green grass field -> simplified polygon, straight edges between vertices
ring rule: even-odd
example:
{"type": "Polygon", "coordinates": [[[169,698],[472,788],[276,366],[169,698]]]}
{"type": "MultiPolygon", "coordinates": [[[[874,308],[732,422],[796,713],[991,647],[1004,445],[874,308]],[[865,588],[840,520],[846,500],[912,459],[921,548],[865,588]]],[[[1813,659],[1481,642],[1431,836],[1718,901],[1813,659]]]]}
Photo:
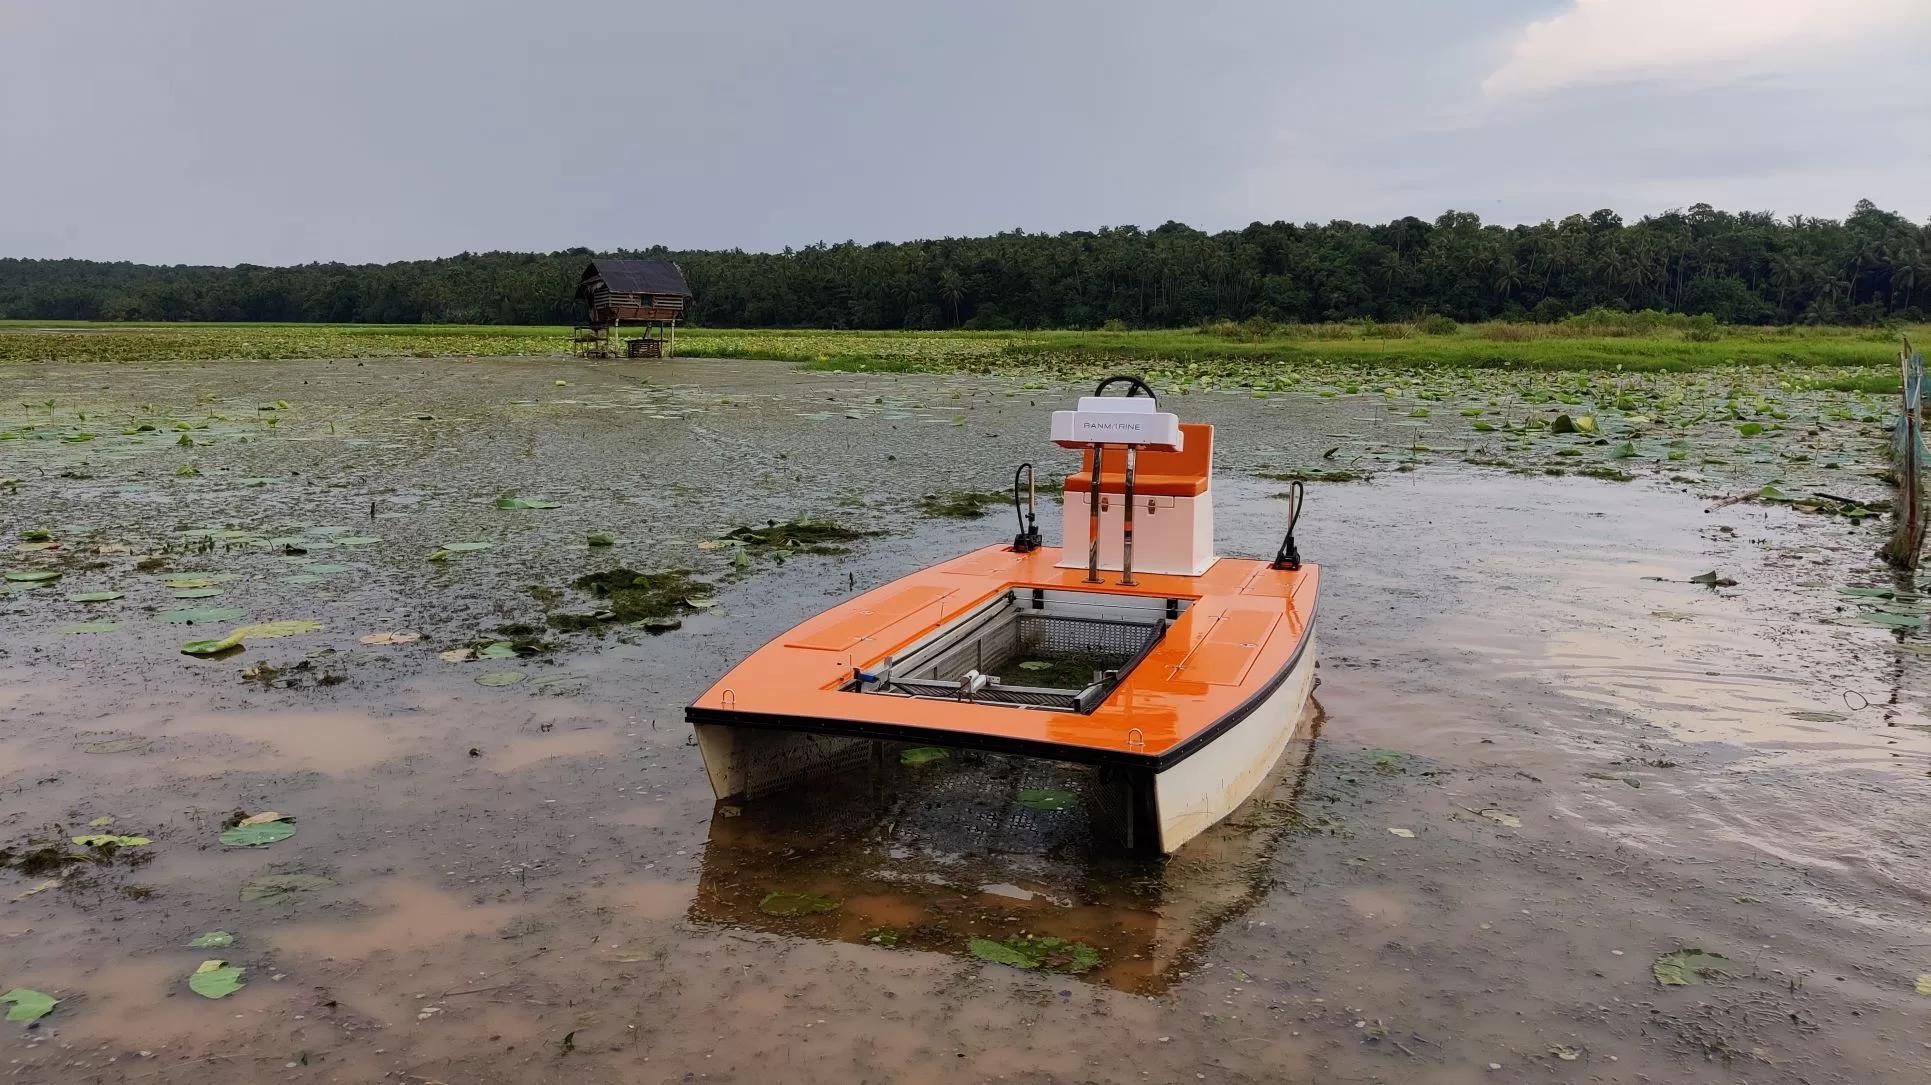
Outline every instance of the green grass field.
{"type": "MultiPolygon", "coordinates": [[[[687,357],[769,358],[825,368],[898,371],[1009,370],[1072,373],[1114,367],[1237,381],[1245,376],[1270,380],[1338,369],[1391,372],[1435,369],[1615,372],[1685,372],[1741,367],[1807,370],[1807,379],[1884,386],[1896,362],[1899,332],[1859,328],[1716,328],[1693,333],[1671,328],[1619,329],[1548,325],[1485,324],[1459,327],[1447,334],[1425,335],[1406,325],[1228,326],[1207,330],[997,332],[867,332],[685,328],[677,334],[677,353],[687,357]]],[[[569,329],[553,327],[257,324],[96,324],[65,322],[0,322],[0,362],[69,361],[137,362],[155,360],[556,355],[568,352],[569,329]]]]}

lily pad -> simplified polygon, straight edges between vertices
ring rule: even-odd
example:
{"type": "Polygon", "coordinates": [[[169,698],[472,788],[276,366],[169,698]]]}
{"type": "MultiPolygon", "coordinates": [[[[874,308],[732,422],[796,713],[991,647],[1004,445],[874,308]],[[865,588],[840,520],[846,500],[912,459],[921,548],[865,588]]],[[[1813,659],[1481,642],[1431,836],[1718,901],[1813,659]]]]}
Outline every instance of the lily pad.
{"type": "Polygon", "coordinates": [[[452,553],[477,551],[491,548],[493,544],[488,542],[456,542],[442,544],[441,550],[452,553]]]}
{"type": "Polygon", "coordinates": [[[358,639],[360,643],[368,645],[396,645],[412,643],[422,638],[420,633],[407,631],[394,631],[392,632],[382,632],[365,635],[358,639]]]}
{"type": "Polygon", "coordinates": [[[476,652],[477,658],[490,659],[499,659],[516,658],[518,654],[513,643],[506,641],[498,641],[488,645],[476,652]]]}
{"type": "Polygon", "coordinates": [[[1862,619],[1878,624],[1898,628],[1916,629],[1925,627],[1926,622],[1923,617],[1879,611],[1868,611],[1859,615],[1862,619]]]}
{"type": "Polygon", "coordinates": [[[241,619],[247,616],[247,612],[239,608],[187,608],[164,612],[159,616],[162,621],[174,624],[214,624],[241,619]]]}
{"type": "Polygon", "coordinates": [[[527,676],[524,672],[518,671],[489,672],[479,676],[475,680],[477,684],[488,687],[505,687],[517,684],[526,680],[527,676]]]}
{"type": "Polygon", "coordinates": [[[1653,964],[1653,973],[1659,984],[1667,986],[1702,984],[1707,976],[1724,974],[1723,964],[1728,960],[1721,955],[1693,948],[1675,951],[1659,956],[1653,964]]]}
{"type": "Polygon", "coordinates": [[[237,640],[286,638],[320,631],[323,627],[321,622],[310,619],[291,619],[274,621],[243,626],[232,631],[229,636],[237,640]]]}
{"type": "Polygon", "coordinates": [[[979,959],[1020,969],[1074,974],[1088,971],[1102,963],[1100,953],[1090,945],[1047,936],[1034,937],[1019,935],[999,941],[983,938],[973,938],[968,945],[969,952],[979,959]]]}
{"type": "Polygon", "coordinates": [[[3,575],[5,580],[18,583],[44,583],[56,580],[63,574],[57,570],[8,570],[3,575]]]}
{"type": "Polygon", "coordinates": [[[241,981],[244,969],[222,960],[208,960],[203,962],[189,978],[189,986],[192,991],[209,999],[219,999],[235,993],[244,985],[241,981]]]}
{"type": "Polygon", "coordinates": [[[227,637],[190,641],[183,644],[180,650],[183,654],[205,658],[219,657],[240,651],[243,646],[240,641],[227,637]]]}
{"type": "Polygon", "coordinates": [[[901,754],[901,763],[914,765],[930,763],[945,759],[948,755],[947,751],[941,748],[931,747],[924,747],[904,750],[901,754]]]}
{"type": "Polygon", "coordinates": [[[12,1021],[33,1021],[45,1016],[52,1011],[59,1001],[40,991],[23,988],[13,988],[0,995],[0,1002],[10,1003],[5,1019],[12,1021]]]}
{"type": "Polygon", "coordinates": [[[218,838],[223,845],[239,847],[252,847],[265,846],[292,837],[297,829],[289,820],[274,820],[252,824],[241,824],[222,832],[218,838]]]}
{"type": "Polygon", "coordinates": [[[1017,801],[1030,809],[1041,811],[1061,811],[1073,808],[1077,803],[1077,797],[1073,792],[1062,789],[1044,788],[1046,789],[1025,789],[1020,792],[1017,801]]]}
{"type": "Polygon", "coordinates": [[[147,747],[153,743],[151,739],[136,737],[126,737],[93,743],[84,748],[84,752],[91,754],[112,754],[136,751],[147,747]]]}
{"type": "Polygon", "coordinates": [[[143,846],[153,843],[148,837],[111,834],[89,834],[71,838],[74,844],[85,847],[134,847],[143,846]]]}
{"type": "Polygon", "coordinates": [[[837,909],[843,904],[840,900],[816,894],[780,891],[767,894],[758,905],[759,910],[768,915],[783,917],[796,917],[826,913],[837,909]]]}
{"type": "Polygon", "coordinates": [[[223,589],[212,587],[195,587],[173,591],[173,598],[183,600],[209,598],[222,595],[223,589]]]}
{"type": "Polygon", "coordinates": [[[115,621],[96,621],[90,622],[66,624],[55,628],[53,632],[59,634],[95,634],[111,632],[121,628],[122,623],[115,621]]]}
{"type": "Polygon", "coordinates": [[[501,509],[553,509],[561,507],[558,503],[537,499],[528,499],[510,496],[495,499],[494,506],[501,509]]]}
{"type": "Polygon", "coordinates": [[[244,886],[240,893],[240,899],[245,902],[252,902],[292,893],[313,891],[334,887],[336,883],[325,877],[306,874],[278,874],[257,879],[244,886]]]}
{"type": "Polygon", "coordinates": [[[614,546],[616,540],[614,535],[608,532],[591,532],[586,537],[587,545],[591,547],[609,547],[614,546]]]}
{"type": "Polygon", "coordinates": [[[224,931],[211,931],[197,936],[189,941],[186,945],[196,948],[218,948],[230,945],[234,942],[234,936],[224,931]]]}
{"type": "Polygon", "coordinates": [[[80,593],[68,596],[69,600],[74,602],[91,603],[114,601],[124,598],[124,593],[110,590],[80,593]]]}

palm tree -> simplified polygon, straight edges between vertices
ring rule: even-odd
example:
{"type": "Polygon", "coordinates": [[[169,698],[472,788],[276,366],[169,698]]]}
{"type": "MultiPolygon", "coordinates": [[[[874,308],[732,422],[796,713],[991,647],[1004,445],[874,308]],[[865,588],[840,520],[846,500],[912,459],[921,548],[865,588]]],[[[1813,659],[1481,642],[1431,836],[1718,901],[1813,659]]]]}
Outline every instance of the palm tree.
{"type": "Polygon", "coordinates": [[[1895,309],[1908,308],[1916,287],[1927,278],[1931,278],[1931,263],[1921,249],[1913,246],[1895,252],[1895,263],[1891,270],[1892,299],[1895,309]],[[1903,292],[1901,303],[1898,298],[1898,292],[1901,288],[1903,292]]]}
{"type": "Polygon", "coordinates": [[[1497,265],[1497,275],[1494,288],[1506,299],[1510,297],[1515,289],[1520,288],[1521,282],[1518,265],[1513,257],[1504,255],[1497,265]]]}
{"type": "Polygon", "coordinates": [[[938,282],[941,298],[951,307],[953,318],[952,324],[956,327],[959,323],[959,307],[965,296],[964,284],[958,272],[949,266],[941,271],[938,282]]]}

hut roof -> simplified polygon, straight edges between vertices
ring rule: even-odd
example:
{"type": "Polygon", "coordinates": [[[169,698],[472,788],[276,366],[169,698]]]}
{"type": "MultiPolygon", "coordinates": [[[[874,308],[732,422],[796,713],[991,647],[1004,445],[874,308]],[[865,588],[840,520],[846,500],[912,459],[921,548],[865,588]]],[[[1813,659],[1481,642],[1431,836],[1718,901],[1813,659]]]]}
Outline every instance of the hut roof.
{"type": "Polygon", "coordinates": [[[580,280],[580,286],[596,278],[601,278],[608,289],[616,293],[668,294],[691,297],[691,292],[680,268],[670,261],[658,259],[635,260],[601,260],[589,263],[580,280]]]}

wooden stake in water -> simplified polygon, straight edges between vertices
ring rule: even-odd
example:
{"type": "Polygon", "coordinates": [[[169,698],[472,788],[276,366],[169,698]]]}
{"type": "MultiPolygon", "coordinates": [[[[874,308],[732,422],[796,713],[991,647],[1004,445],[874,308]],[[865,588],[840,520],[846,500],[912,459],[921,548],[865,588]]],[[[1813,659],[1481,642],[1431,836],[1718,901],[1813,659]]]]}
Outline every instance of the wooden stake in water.
{"type": "Polygon", "coordinates": [[[1893,430],[1891,454],[1898,490],[1892,535],[1880,554],[1894,567],[1910,570],[1918,568],[1926,528],[1922,472],[1927,458],[1923,435],[1923,404],[1927,381],[1923,355],[1916,351],[1906,336],[1900,355],[1902,382],[1902,412],[1893,430]]]}

